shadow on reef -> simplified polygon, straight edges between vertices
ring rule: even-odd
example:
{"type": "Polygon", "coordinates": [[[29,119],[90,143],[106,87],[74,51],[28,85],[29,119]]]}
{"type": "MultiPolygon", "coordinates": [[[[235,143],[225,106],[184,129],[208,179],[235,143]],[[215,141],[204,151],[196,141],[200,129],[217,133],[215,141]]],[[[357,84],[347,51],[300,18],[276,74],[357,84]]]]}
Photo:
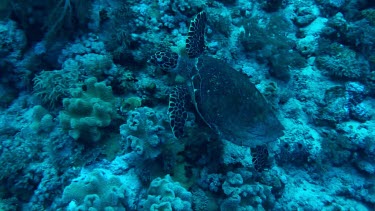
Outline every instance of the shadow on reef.
{"type": "Polygon", "coordinates": [[[21,28],[25,30],[29,43],[34,43],[35,41],[39,41],[45,38],[50,42],[54,42],[55,38],[71,38],[76,35],[77,29],[82,31],[87,30],[87,25],[89,18],[87,11],[91,9],[92,2],[88,0],[56,0],[46,1],[16,0],[14,1],[10,1],[9,6],[11,9],[10,18],[18,22],[21,28]]]}

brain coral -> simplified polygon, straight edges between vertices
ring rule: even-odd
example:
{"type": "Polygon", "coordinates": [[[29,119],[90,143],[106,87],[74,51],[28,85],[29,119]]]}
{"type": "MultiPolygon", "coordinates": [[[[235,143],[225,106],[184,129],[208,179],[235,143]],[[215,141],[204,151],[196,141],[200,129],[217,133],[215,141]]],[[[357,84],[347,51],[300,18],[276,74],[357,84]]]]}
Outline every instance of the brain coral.
{"type": "Polygon", "coordinates": [[[159,177],[153,180],[149,186],[147,199],[141,200],[139,208],[142,210],[168,210],[183,211],[187,211],[192,210],[191,202],[192,200],[192,194],[183,187],[178,182],[174,182],[170,176],[166,175],[163,179],[159,177]]]}
{"type": "Polygon", "coordinates": [[[125,148],[135,152],[139,155],[146,159],[154,159],[161,154],[162,145],[168,141],[168,140],[173,139],[172,135],[167,128],[168,128],[167,112],[162,109],[160,111],[146,107],[142,107],[136,109],[127,113],[127,123],[120,126],[120,133],[122,137],[122,144],[125,148]]]}

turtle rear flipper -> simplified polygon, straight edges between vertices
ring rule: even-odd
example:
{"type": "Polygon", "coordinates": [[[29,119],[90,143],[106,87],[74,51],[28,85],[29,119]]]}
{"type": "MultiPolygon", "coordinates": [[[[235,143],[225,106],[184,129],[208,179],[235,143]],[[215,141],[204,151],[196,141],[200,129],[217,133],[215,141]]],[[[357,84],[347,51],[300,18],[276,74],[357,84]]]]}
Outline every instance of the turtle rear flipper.
{"type": "Polygon", "coordinates": [[[189,58],[195,58],[199,56],[204,50],[206,46],[205,45],[205,41],[204,36],[205,32],[205,28],[207,20],[206,13],[203,11],[199,13],[191,20],[188,35],[186,41],[186,50],[189,58]]]}
{"type": "Polygon", "coordinates": [[[181,138],[184,134],[184,128],[187,118],[187,113],[186,109],[187,97],[188,93],[185,87],[180,86],[176,86],[172,91],[170,94],[169,99],[169,105],[168,112],[170,120],[170,124],[173,133],[176,138],[181,138]]]}

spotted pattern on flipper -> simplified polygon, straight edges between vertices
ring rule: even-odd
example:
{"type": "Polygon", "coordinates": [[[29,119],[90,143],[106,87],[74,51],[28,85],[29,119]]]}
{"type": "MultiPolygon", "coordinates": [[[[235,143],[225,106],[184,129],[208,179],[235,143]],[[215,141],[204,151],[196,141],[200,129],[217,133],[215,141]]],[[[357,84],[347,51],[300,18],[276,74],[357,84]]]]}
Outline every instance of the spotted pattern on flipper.
{"type": "Polygon", "coordinates": [[[148,62],[157,66],[164,70],[170,70],[176,68],[177,66],[179,56],[177,53],[166,51],[159,51],[152,55],[149,61],[148,62]]]}
{"type": "Polygon", "coordinates": [[[252,161],[255,169],[257,172],[261,172],[269,167],[268,157],[269,155],[268,151],[267,146],[263,145],[261,146],[256,146],[255,148],[251,148],[252,161]]]}
{"type": "Polygon", "coordinates": [[[181,138],[184,134],[184,128],[187,118],[186,106],[187,100],[187,93],[188,93],[186,88],[182,86],[176,86],[172,91],[169,96],[169,105],[168,112],[170,120],[170,124],[173,133],[176,138],[181,138]]]}
{"type": "Polygon", "coordinates": [[[205,45],[205,41],[204,36],[205,32],[205,28],[207,20],[206,13],[203,11],[199,13],[191,20],[189,30],[186,41],[186,50],[189,58],[195,58],[199,56],[204,50],[206,46],[205,45]]]}

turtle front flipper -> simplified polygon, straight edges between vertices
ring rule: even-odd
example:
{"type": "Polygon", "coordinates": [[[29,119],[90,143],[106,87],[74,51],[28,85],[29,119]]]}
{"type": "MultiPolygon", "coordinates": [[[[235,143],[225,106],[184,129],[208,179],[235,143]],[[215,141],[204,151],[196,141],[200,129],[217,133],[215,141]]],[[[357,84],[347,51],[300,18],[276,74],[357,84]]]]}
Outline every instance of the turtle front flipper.
{"type": "Polygon", "coordinates": [[[205,49],[205,41],[204,36],[205,32],[205,28],[207,20],[206,13],[203,11],[199,13],[191,20],[188,35],[186,41],[186,50],[189,58],[195,58],[199,56],[205,49]]]}
{"type": "Polygon", "coordinates": [[[188,93],[185,87],[181,86],[176,86],[172,91],[169,96],[169,105],[168,112],[170,120],[170,124],[173,133],[176,138],[181,138],[184,134],[184,128],[187,118],[187,113],[186,109],[187,97],[188,93]]]}

